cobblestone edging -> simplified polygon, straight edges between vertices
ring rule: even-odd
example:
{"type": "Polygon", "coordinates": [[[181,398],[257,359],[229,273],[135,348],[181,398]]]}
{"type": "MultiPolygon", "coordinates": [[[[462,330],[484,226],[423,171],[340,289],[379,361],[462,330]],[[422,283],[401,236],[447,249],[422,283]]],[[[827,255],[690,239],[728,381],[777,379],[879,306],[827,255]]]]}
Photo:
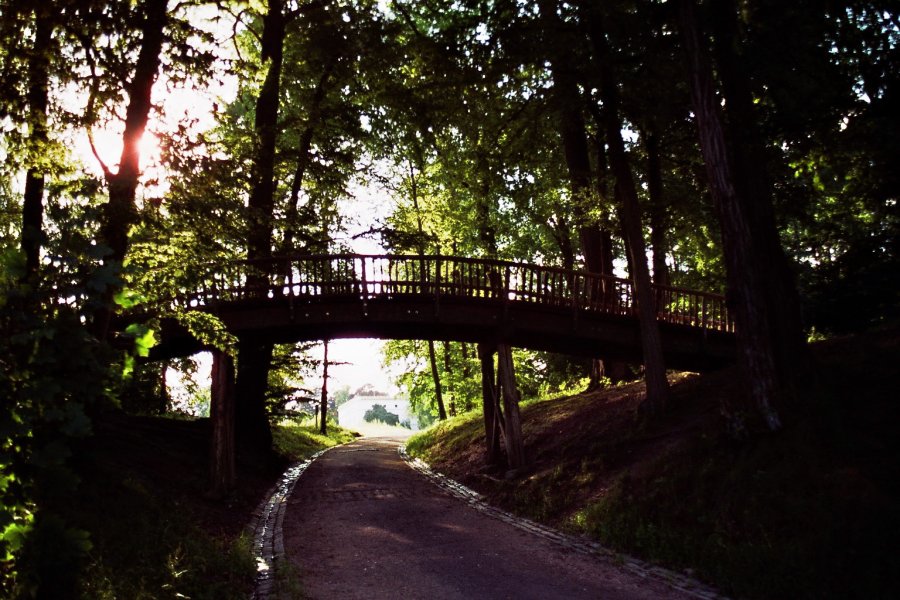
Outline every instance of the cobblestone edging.
{"type": "Polygon", "coordinates": [[[257,572],[255,588],[251,600],[268,600],[276,597],[275,589],[277,570],[284,557],[284,551],[282,527],[287,501],[298,479],[310,464],[330,448],[326,448],[312,455],[309,459],[295,463],[288,467],[255,510],[247,529],[252,536],[252,545],[253,555],[257,565],[257,572]]]}
{"type": "Polygon", "coordinates": [[[412,458],[407,454],[404,446],[400,446],[398,450],[400,455],[409,466],[429,479],[436,485],[455,497],[467,503],[473,508],[491,517],[510,524],[522,530],[554,542],[567,549],[612,561],[628,572],[643,578],[661,582],[677,590],[703,600],[728,600],[714,589],[685,575],[640,561],[631,557],[614,552],[599,543],[563,533],[547,526],[519,517],[488,504],[479,493],[434,470],[425,462],[417,458],[412,458]]]}

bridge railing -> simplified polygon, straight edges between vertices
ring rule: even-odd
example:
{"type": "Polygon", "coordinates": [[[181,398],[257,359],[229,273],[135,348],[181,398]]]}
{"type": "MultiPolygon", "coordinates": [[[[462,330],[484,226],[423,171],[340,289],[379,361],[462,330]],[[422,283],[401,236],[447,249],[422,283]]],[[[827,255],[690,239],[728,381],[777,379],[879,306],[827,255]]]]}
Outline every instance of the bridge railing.
{"type": "MultiPolygon", "coordinates": [[[[520,302],[584,311],[629,315],[635,313],[635,298],[630,280],[604,275],[539,265],[496,260],[433,255],[376,255],[338,254],[279,257],[267,260],[238,261],[222,265],[210,265],[200,276],[199,289],[178,295],[174,303],[186,308],[204,308],[223,302],[260,300],[268,298],[312,299],[334,297],[356,297],[362,300],[407,296],[452,297],[466,297],[501,303],[520,302]]],[[[654,286],[658,320],[665,322],[722,331],[734,331],[723,296],[667,286],[654,286]]]]}

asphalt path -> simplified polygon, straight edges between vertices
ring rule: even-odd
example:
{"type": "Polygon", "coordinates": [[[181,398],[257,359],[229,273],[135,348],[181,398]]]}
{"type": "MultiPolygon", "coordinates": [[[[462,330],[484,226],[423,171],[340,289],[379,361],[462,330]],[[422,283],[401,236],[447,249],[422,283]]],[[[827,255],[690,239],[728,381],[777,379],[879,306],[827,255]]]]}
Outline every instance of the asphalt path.
{"type": "Polygon", "coordinates": [[[283,527],[285,554],[302,583],[303,597],[322,600],[363,599],[602,599],[675,599],[691,597],[662,583],[624,571],[611,560],[584,555],[476,511],[409,467],[398,454],[399,439],[364,438],[330,451],[314,462],[299,479],[287,506],[283,527]]]}

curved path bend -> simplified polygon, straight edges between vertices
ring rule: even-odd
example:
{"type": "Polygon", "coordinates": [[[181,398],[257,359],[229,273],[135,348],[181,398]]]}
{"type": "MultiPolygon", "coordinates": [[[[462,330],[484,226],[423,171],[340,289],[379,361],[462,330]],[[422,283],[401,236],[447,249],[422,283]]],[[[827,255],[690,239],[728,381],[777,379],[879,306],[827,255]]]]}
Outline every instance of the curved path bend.
{"type": "Polygon", "coordinates": [[[702,596],[675,589],[658,578],[640,576],[607,559],[580,553],[472,509],[412,468],[398,455],[399,439],[365,438],[330,451],[311,464],[297,483],[288,502],[283,524],[285,555],[302,582],[303,597],[314,599],[504,599],[667,599],[696,598],[702,596]]]}

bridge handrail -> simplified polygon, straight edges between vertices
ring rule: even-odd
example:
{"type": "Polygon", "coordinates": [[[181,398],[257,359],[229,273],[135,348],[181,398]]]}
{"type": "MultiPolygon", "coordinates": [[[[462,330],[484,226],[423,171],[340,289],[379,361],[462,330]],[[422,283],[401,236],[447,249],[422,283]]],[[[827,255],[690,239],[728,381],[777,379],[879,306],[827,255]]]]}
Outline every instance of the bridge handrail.
{"type": "MultiPolygon", "coordinates": [[[[505,260],[437,255],[383,255],[342,253],[327,255],[291,255],[260,259],[247,259],[201,266],[200,288],[178,294],[169,301],[185,307],[203,307],[218,302],[283,297],[292,299],[343,296],[357,296],[364,302],[370,299],[414,294],[433,298],[465,296],[504,302],[521,302],[571,308],[573,312],[584,311],[628,315],[634,314],[635,302],[630,280],[597,273],[505,260]]],[[[654,285],[658,321],[722,331],[733,331],[733,323],[729,316],[723,295],[670,286],[654,285]]]]}

